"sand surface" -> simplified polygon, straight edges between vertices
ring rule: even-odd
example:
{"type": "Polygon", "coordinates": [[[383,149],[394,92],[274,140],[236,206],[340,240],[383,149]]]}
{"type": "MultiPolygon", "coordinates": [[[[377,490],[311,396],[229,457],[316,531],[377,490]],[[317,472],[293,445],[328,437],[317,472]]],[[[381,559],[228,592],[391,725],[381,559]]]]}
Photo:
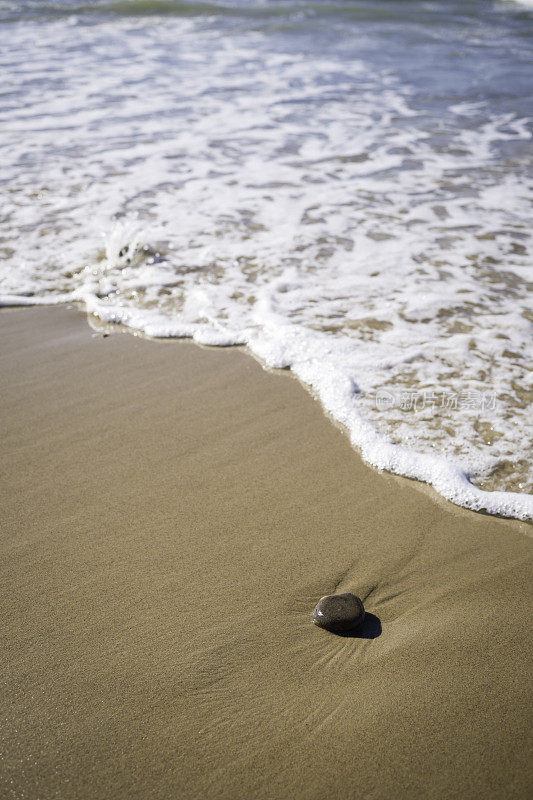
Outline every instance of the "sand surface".
{"type": "Polygon", "coordinates": [[[201,349],[188,342],[151,342],[125,334],[95,336],[78,310],[34,309],[0,312],[2,389],[1,590],[0,798],[48,799],[237,800],[401,800],[405,798],[527,798],[532,792],[530,720],[532,573],[531,526],[459,510],[417,484],[368,469],[315,402],[290,375],[268,373],[242,350],[201,349]],[[310,615],[321,594],[354,591],[377,618],[359,638],[340,638],[310,624],[310,615]]]}

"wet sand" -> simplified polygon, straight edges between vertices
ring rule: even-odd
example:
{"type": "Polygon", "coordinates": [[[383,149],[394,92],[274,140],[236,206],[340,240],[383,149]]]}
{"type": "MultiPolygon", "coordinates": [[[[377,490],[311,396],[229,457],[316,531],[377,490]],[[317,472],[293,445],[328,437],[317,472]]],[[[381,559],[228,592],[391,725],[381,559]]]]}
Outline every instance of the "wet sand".
{"type": "Polygon", "coordinates": [[[189,342],[151,342],[125,334],[95,336],[78,310],[61,309],[8,310],[0,313],[2,389],[1,662],[0,797],[22,799],[250,800],[254,798],[321,800],[432,798],[527,798],[532,790],[530,721],[532,573],[531,525],[466,512],[438,499],[431,489],[367,468],[317,404],[290,375],[268,373],[242,350],[201,349],[189,342]],[[322,594],[349,591],[360,595],[372,617],[360,637],[338,637],[312,625],[309,615],[322,594]]]}

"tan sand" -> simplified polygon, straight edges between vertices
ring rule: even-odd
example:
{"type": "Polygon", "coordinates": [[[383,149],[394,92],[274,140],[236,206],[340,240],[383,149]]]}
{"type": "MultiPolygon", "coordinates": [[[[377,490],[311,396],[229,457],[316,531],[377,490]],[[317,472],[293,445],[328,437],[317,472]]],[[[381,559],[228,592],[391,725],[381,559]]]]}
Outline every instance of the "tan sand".
{"type": "Polygon", "coordinates": [[[311,397],[287,374],[269,374],[242,350],[204,350],[186,342],[151,342],[125,334],[95,336],[77,310],[34,309],[0,313],[3,423],[0,648],[3,672],[0,706],[1,797],[32,800],[130,799],[324,800],[430,798],[527,798],[532,788],[528,731],[530,702],[532,527],[459,510],[417,484],[368,469],[311,397]],[[353,590],[382,622],[378,638],[340,638],[312,625],[310,615],[321,594],[353,590]]]}

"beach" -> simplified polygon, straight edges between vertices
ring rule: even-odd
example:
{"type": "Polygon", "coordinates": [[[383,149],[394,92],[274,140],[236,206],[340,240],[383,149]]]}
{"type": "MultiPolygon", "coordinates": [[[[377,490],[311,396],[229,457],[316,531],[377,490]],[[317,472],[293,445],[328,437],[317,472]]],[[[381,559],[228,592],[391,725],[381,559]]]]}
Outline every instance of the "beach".
{"type": "Polygon", "coordinates": [[[452,505],[421,484],[369,468],[308,392],[285,370],[267,371],[242,348],[202,348],[187,341],[151,341],[119,331],[108,336],[91,329],[77,307],[5,310],[0,313],[2,390],[2,603],[1,797],[21,800],[121,798],[348,800],[525,798],[531,796],[531,671],[532,531],[530,524],[473,513],[452,505]],[[310,614],[321,595],[354,591],[373,617],[358,637],[338,637],[313,625],[310,614]]]}

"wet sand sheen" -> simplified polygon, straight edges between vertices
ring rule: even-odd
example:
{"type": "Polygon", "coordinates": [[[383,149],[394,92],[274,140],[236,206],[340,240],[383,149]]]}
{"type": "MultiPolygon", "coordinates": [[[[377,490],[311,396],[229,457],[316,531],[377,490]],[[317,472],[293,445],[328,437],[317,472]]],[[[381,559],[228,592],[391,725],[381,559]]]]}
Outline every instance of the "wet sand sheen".
{"type": "Polygon", "coordinates": [[[3,427],[1,652],[8,671],[2,694],[2,796],[33,798],[301,798],[307,800],[358,798],[526,798],[530,788],[528,722],[532,550],[529,526],[458,510],[413,483],[368,469],[308,394],[286,375],[269,374],[240,350],[204,350],[186,342],[150,342],[124,334],[95,338],[79,313],[65,308],[0,313],[3,427]],[[373,625],[365,636],[339,637],[313,626],[310,616],[320,596],[349,591],[361,597],[373,625]]]}

